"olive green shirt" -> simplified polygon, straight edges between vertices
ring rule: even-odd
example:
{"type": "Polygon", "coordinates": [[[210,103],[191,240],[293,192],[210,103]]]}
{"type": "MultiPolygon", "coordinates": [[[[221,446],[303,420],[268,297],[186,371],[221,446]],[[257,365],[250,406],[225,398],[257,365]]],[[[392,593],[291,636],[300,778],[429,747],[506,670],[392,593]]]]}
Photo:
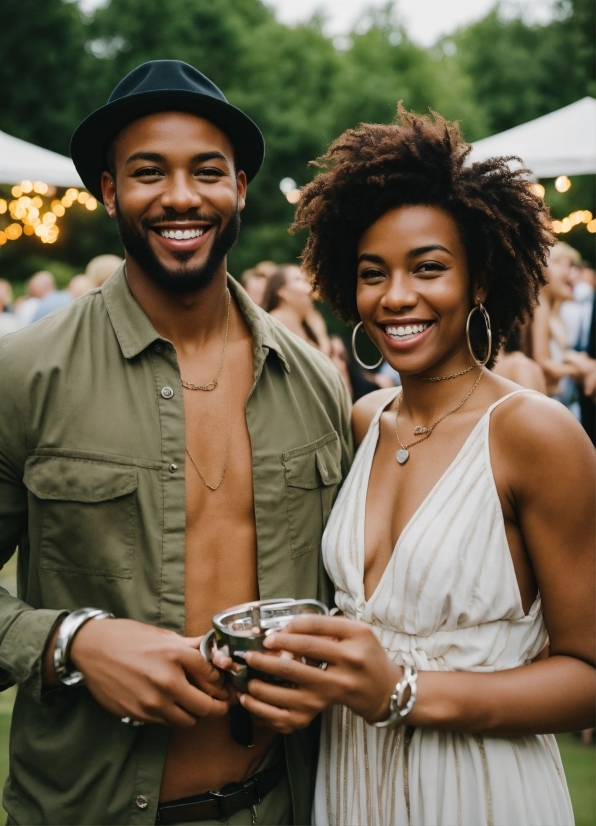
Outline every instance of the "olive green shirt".
{"type": "MultiPolygon", "coordinates": [[[[131,729],[97,703],[85,687],[44,690],[41,683],[41,656],[52,629],[64,613],[87,605],[184,634],[185,624],[185,422],[180,373],[173,344],[161,338],[129,291],[123,266],[105,285],[37,323],[0,339],[0,564],[4,565],[18,547],[18,599],[0,588],[0,689],[19,684],[11,730],[10,773],[2,800],[13,822],[20,824],[153,824],[170,730],[155,724],[131,729]]],[[[229,287],[253,335],[254,384],[245,408],[251,442],[260,598],[317,597],[329,603],[331,593],[320,555],[321,536],[339,486],[351,463],[350,403],[338,372],[327,358],[292,334],[252,303],[240,286],[229,276],[229,287]]],[[[317,748],[314,729],[284,738],[296,823],[309,823],[317,748]]]]}

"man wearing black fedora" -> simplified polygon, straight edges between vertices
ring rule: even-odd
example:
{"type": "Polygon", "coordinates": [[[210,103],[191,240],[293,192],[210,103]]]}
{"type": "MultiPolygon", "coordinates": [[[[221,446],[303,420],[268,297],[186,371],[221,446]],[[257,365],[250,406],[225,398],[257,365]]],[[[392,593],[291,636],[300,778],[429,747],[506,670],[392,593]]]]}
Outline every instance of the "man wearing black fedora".
{"type": "MultiPolygon", "coordinates": [[[[236,240],[248,186],[265,157],[259,128],[196,69],[169,59],[142,64],[120,82],[106,103],[75,130],[70,151],[83,182],[118,223],[126,263],[102,287],[0,343],[0,565],[18,549],[18,597],[0,591],[0,688],[18,684],[12,723],[9,776],[2,799],[11,824],[308,823],[318,741],[316,725],[300,731],[275,730],[250,717],[227,682],[198,649],[215,613],[246,601],[287,597],[330,600],[329,585],[319,555],[320,538],[340,483],[352,461],[348,403],[342,380],[329,361],[258,309],[226,271],[226,255],[236,240]]],[[[258,698],[261,684],[252,680],[249,692],[258,698]]]]}

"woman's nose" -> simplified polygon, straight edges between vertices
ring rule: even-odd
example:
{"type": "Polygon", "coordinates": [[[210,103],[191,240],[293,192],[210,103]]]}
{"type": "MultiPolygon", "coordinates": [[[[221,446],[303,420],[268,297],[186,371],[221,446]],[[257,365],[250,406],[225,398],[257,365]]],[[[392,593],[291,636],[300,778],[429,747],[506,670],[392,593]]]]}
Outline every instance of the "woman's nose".
{"type": "Polygon", "coordinates": [[[396,273],[391,277],[387,283],[387,288],[381,301],[381,305],[388,310],[392,312],[396,312],[413,306],[417,303],[418,297],[416,292],[413,287],[412,280],[409,274],[401,273],[396,273]]]}

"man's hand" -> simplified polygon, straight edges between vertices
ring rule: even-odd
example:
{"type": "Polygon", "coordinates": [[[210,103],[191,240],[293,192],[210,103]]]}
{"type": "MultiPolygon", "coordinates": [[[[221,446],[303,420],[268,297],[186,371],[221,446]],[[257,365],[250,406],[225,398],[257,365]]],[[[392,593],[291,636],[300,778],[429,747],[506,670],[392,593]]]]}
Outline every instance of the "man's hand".
{"type": "MultiPolygon", "coordinates": [[[[140,721],[178,727],[192,727],[200,717],[211,715],[222,716],[227,714],[229,694],[223,683],[222,675],[197,651],[202,637],[186,638],[176,633],[131,620],[121,619],[107,619],[87,622],[76,635],[71,648],[71,660],[74,666],[84,674],[87,687],[96,700],[111,713],[120,717],[127,716],[140,721]]],[[[51,640],[44,664],[44,676],[47,671],[48,656],[53,648],[51,640]]]]}

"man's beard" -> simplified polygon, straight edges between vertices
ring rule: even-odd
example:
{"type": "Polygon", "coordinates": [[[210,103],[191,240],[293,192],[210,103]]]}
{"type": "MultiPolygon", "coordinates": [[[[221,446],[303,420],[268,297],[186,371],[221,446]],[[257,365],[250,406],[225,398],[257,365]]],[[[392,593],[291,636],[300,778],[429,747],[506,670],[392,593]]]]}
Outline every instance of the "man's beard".
{"type": "MultiPolygon", "coordinates": [[[[141,222],[142,232],[138,231],[122,214],[116,202],[118,228],[124,248],[155,284],[166,292],[178,295],[192,294],[208,287],[213,281],[222,262],[237,240],[240,227],[240,209],[236,210],[222,231],[220,216],[201,214],[194,209],[182,214],[167,208],[159,219],[141,222]],[[149,240],[149,233],[153,231],[150,227],[163,223],[180,221],[181,219],[211,223],[216,234],[207,259],[203,265],[189,268],[182,266],[176,269],[169,269],[162,264],[153,250],[149,240]]],[[[173,257],[182,265],[193,257],[195,251],[171,252],[173,257]]]]}

